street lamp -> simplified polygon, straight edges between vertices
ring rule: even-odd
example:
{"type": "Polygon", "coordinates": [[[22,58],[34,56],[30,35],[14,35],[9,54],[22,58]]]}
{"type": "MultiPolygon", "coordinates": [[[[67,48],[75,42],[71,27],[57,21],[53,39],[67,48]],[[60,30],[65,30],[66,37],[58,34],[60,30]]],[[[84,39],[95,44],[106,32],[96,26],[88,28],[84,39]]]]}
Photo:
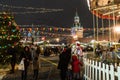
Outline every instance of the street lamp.
{"type": "Polygon", "coordinates": [[[120,38],[119,37],[118,34],[120,34],[120,26],[116,26],[115,28],[114,26],[114,32],[116,32],[116,39],[120,38]]]}
{"type": "Polygon", "coordinates": [[[59,42],[61,40],[58,38],[56,38],[56,41],[59,42]]]}

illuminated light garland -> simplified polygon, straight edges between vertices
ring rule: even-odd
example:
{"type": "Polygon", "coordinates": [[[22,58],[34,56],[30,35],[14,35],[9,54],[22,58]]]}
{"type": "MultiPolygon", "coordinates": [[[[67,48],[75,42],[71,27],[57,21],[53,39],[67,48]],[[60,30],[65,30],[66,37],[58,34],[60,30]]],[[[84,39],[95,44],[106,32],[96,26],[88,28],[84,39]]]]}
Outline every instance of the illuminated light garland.
{"type": "Polygon", "coordinates": [[[33,11],[35,12],[27,11],[28,12],[24,11],[26,12],[12,12],[12,14],[32,14],[41,13],[45,13],[54,12],[58,12],[56,11],[33,11]]]}
{"type": "MultiPolygon", "coordinates": [[[[45,27],[43,28],[39,27],[41,28],[36,29],[38,28],[34,28],[36,32],[37,31],[39,30],[46,31],[59,31],[59,30],[64,32],[69,31],[67,32],[71,31],[71,28],[57,28],[59,27],[48,28],[50,27],[46,28],[45,27]]],[[[84,28],[83,31],[98,30],[97,29],[97,28],[92,29],[94,28],[84,28]]],[[[22,28],[21,26],[20,30],[24,31],[25,30],[32,31],[32,28],[22,28]]],[[[107,27],[105,28],[99,28],[100,31],[105,30],[109,30],[109,28],[107,27]]]]}
{"type": "Polygon", "coordinates": [[[0,4],[0,6],[5,7],[13,8],[22,9],[23,9],[36,10],[46,10],[59,11],[63,11],[63,9],[52,9],[40,8],[30,7],[26,7],[16,6],[12,6],[5,4],[0,4]]]}
{"type": "MultiPolygon", "coordinates": [[[[20,31],[22,32],[23,31],[24,33],[25,30],[29,32],[32,32],[32,30],[36,31],[40,31],[39,34],[53,37],[59,37],[64,36],[62,37],[70,36],[72,35],[66,35],[62,33],[64,32],[68,32],[66,31],[71,32],[71,28],[65,28],[50,26],[38,25],[34,25],[34,27],[29,27],[32,25],[25,25],[23,26],[25,27],[20,27],[20,31]],[[26,28],[25,26],[26,26],[28,27],[26,28]],[[56,32],[58,33],[55,33],[56,32]],[[59,34],[59,32],[60,32],[60,33],[59,34]]],[[[96,32],[97,28],[85,28],[82,30],[86,31],[95,30],[96,32]]],[[[109,28],[107,27],[105,28],[99,28],[100,31],[105,30],[109,30],[109,28]]],[[[21,24],[21,26],[22,26],[22,25],[21,24]]]]}
{"type": "Polygon", "coordinates": [[[1,4],[0,5],[0,6],[5,7],[11,8],[22,9],[27,9],[31,11],[18,12],[12,12],[12,14],[30,14],[43,13],[56,12],[63,11],[63,9],[51,9],[41,8],[27,7],[22,7],[14,6],[10,6],[6,4],[7,5],[1,4]],[[30,10],[35,10],[33,11],[30,10]]]}
{"type": "MultiPolygon", "coordinates": [[[[39,34],[42,34],[42,35],[44,34],[49,36],[55,36],[58,37],[61,36],[62,37],[62,36],[71,36],[71,35],[62,34],[62,33],[60,34],[60,33],[51,33],[51,32],[44,32],[44,31],[40,31],[39,34]],[[57,36],[56,35],[57,35],[57,36]]],[[[32,35],[31,35],[30,38],[32,35]]],[[[31,34],[33,34],[31,33],[31,34]]]]}

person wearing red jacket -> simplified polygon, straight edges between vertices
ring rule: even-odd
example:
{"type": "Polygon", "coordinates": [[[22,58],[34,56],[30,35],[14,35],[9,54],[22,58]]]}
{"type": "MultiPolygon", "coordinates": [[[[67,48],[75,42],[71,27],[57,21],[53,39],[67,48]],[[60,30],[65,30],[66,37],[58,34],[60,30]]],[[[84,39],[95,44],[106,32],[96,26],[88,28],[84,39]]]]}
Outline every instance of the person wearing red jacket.
{"type": "Polygon", "coordinates": [[[83,66],[82,62],[78,59],[77,55],[73,55],[72,58],[72,68],[73,76],[73,80],[80,80],[80,72],[81,66],[83,66]]]}

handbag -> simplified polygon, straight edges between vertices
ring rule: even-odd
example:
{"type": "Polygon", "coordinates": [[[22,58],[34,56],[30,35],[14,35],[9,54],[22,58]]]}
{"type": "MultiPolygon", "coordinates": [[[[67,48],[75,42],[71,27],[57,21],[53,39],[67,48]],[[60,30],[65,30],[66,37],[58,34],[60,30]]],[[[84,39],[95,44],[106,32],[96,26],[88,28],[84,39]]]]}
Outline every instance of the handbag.
{"type": "Polygon", "coordinates": [[[20,64],[18,66],[18,70],[25,70],[24,66],[24,62],[23,58],[20,62],[20,64]]]}

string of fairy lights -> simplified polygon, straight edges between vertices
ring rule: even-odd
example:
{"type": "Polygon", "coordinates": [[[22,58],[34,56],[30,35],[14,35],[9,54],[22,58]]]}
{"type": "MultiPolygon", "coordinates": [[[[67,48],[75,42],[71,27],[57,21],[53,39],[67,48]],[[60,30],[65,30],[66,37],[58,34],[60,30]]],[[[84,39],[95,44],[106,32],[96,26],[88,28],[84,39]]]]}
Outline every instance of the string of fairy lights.
{"type": "Polygon", "coordinates": [[[12,14],[31,14],[40,13],[44,13],[57,12],[63,11],[63,9],[51,9],[43,8],[31,7],[32,6],[28,7],[18,6],[13,6],[6,4],[1,4],[0,2],[0,6],[3,8],[16,9],[24,9],[26,11],[19,12],[21,11],[17,12],[19,11],[14,12],[16,11],[13,12],[12,10],[12,14]],[[29,11],[28,12],[28,10],[29,10],[29,11]]]}
{"type": "Polygon", "coordinates": [[[13,9],[13,8],[20,9],[21,9],[34,10],[47,10],[58,11],[62,11],[64,9],[51,9],[41,8],[29,7],[25,7],[21,6],[23,7],[19,6],[13,6],[5,4],[0,4],[0,6],[5,7],[7,7],[13,9]]]}
{"type": "MultiPolygon", "coordinates": [[[[42,26],[40,25],[36,25],[35,24],[36,28],[34,26],[34,30],[38,30],[47,31],[55,31],[53,32],[58,31],[64,32],[69,31],[67,32],[71,31],[71,28],[64,28],[51,26],[49,27],[42,26]],[[40,26],[38,27],[36,26],[40,26]]],[[[25,31],[23,30],[32,31],[33,28],[28,26],[32,26],[30,25],[26,25],[26,27],[24,26],[25,27],[20,27],[20,30],[25,31]]],[[[83,28],[83,32],[84,31],[96,30],[98,29],[96,28],[92,29],[94,28],[83,28]]],[[[109,30],[109,27],[104,27],[106,28],[100,28],[97,30],[101,31],[104,29],[105,30],[109,30]]],[[[22,26],[22,25],[21,24],[21,26],[22,26]]]]}

